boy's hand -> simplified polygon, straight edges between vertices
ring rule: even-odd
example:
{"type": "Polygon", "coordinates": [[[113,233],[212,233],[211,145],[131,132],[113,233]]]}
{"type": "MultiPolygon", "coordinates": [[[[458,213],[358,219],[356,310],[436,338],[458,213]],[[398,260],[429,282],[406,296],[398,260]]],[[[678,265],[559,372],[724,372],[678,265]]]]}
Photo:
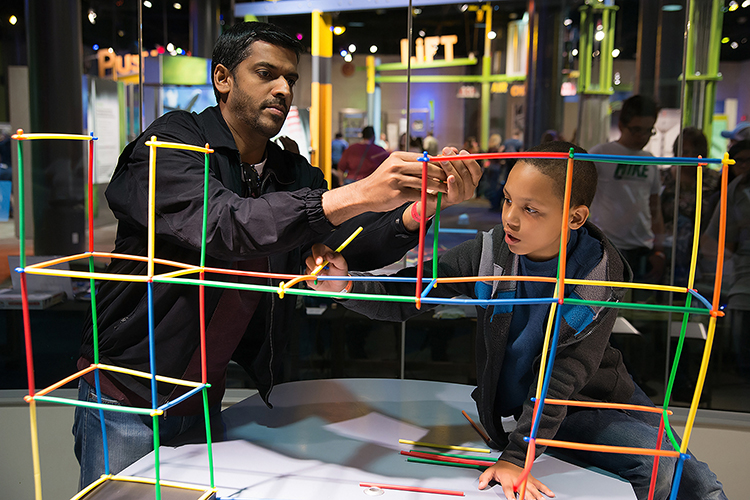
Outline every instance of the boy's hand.
{"type": "MultiPolygon", "coordinates": [[[[496,463],[487,469],[480,475],[479,482],[479,489],[481,490],[487,487],[492,480],[500,484],[507,499],[508,500],[515,500],[516,497],[512,487],[521,475],[523,469],[513,464],[499,459],[496,463]]],[[[554,493],[542,483],[532,476],[528,476],[525,497],[534,500],[543,500],[543,494],[549,497],[555,497],[554,493]]]]}
{"type": "MultiPolygon", "coordinates": [[[[307,273],[311,274],[316,267],[328,261],[327,266],[317,274],[320,276],[346,276],[348,273],[348,265],[344,257],[323,244],[315,244],[312,248],[312,254],[306,259],[307,273]]],[[[321,280],[316,282],[312,281],[307,281],[307,285],[315,290],[334,293],[339,292],[348,285],[348,281],[330,280],[321,280]]]]}

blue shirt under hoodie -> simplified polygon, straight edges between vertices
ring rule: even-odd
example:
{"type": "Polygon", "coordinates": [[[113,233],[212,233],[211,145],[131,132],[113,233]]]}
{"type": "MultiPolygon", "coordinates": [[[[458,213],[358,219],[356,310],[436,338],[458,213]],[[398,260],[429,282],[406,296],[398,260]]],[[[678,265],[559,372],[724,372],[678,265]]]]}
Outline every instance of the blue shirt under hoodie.
{"type": "MultiPolygon", "coordinates": [[[[534,378],[533,362],[541,353],[550,304],[513,305],[513,314],[506,348],[497,389],[496,409],[504,416],[510,416],[520,412],[534,378]]],[[[603,255],[601,243],[589,234],[586,228],[582,227],[575,231],[571,231],[568,243],[566,278],[584,278],[601,259],[603,255]]],[[[542,276],[553,277],[557,275],[558,257],[540,262],[533,261],[524,256],[520,256],[519,276],[542,276]]],[[[555,283],[517,281],[515,298],[544,298],[553,296],[555,283]]],[[[565,296],[569,296],[575,286],[566,285],[565,296]]]]}

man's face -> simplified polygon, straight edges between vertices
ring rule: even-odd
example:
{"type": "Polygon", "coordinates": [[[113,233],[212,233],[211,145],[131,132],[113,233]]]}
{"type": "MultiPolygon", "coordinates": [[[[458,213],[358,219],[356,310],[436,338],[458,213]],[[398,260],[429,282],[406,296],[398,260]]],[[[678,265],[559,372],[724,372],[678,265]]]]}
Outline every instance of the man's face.
{"type": "Polygon", "coordinates": [[[557,256],[559,252],[563,211],[563,203],[556,191],[554,181],[548,176],[541,173],[537,168],[520,160],[511,170],[504,188],[504,195],[502,215],[503,227],[506,233],[505,240],[511,252],[518,255],[525,255],[533,261],[545,261],[557,256]]]}
{"type": "Polygon", "coordinates": [[[227,98],[227,107],[237,126],[244,126],[263,137],[270,138],[278,134],[285,120],[293,99],[293,89],[299,77],[297,70],[297,58],[295,52],[263,41],[256,41],[251,44],[248,56],[237,66],[232,74],[233,84],[227,98]]]}
{"type": "Polygon", "coordinates": [[[619,123],[619,128],[621,132],[621,137],[618,142],[631,149],[640,150],[644,148],[653,134],[654,126],[656,121],[653,117],[647,116],[635,116],[627,124],[619,123]]]}

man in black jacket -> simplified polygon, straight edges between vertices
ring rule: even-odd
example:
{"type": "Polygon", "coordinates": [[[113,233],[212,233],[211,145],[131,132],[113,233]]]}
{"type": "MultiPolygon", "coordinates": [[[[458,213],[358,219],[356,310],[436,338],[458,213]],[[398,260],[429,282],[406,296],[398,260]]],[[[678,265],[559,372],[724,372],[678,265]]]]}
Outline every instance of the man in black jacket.
{"type": "MultiPolygon", "coordinates": [[[[292,101],[301,44],[276,27],[265,23],[242,23],[226,30],[217,41],[212,60],[213,85],[219,104],[198,114],[179,111],[162,116],[123,151],[105,195],[118,221],[115,254],[147,256],[149,140],[154,135],[158,141],[211,146],[205,266],[282,274],[299,274],[303,268],[302,257],[312,243],[323,241],[334,247],[361,225],[366,229],[346,250],[356,269],[375,269],[399,259],[416,241],[419,218],[435,213],[436,197],[431,194],[426,207],[412,206],[420,195],[422,164],[415,153],[393,153],[371,176],[357,184],[328,191],[321,171],[309,165],[303,157],[280,148],[268,140],[279,132],[292,101]]],[[[151,300],[156,374],[200,382],[199,298],[197,286],[108,280],[97,290],[97,324],[90,320],[84,330],[79,367],[86,368],[97,359],[102,363],[149,373],[149,304],[151,300]],[[94,351],[95,334],[98,338],[98,355],[94,351]]],[[[267,404],[281,364],[281,353],[287,342],[287,322],[294,311],[295,300],[266,293],[207,287],[205,292],[207,371],[210,407],[218,409],[224,390],[227,364],[234,358],[249,373],[267,404]]],[[[203,153],[161,148],[157,154],[155,214],[155,257],[195,265],[200,263],[203,212],[204,162],[203,153]]],[[[107,469],[114,474],[153,449],[152,417],[113,411],[104,412],[108,457],[104,453],[99,410],[77,407],[74,428],[76,455],[81,465],[80,487],[88,485],[107,469]]],[[[102,401],[115,405],[152,408],[178,396],[188,390],[161,382],[153,389],[149,380],[117,372],[100,370],[81,377],[78,399],[97,402],[96,385],[101,385],[102,401]]],[[[428,190],[445,193],[443,207],[469,199],[482,172],[475,161],[457,161],[428,165],[428,190]]],[[[169,417],[158,417],[160,440],[174,439],[202,419],[200,396],[190,398],[169,410],[169,417]]],[[[146,275],[146,262],[114,258],[107,272],[123,275],[146,275]]],[[[222,279],[220,273],[207,273],[206,279],[247,282],[277,287],[279,279],[243,277],[222,279]]],[[[155,275],[175,269],[166,265],[156,265],[155,275]]]]}

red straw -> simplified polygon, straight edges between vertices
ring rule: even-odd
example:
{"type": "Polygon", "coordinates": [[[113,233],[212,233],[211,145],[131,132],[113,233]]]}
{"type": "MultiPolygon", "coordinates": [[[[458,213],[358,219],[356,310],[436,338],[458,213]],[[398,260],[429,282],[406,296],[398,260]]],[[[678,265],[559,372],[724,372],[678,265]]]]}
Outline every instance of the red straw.
{"type": "Polygon", "coordinates": [[[459,491],[435,489],[407,486],[393,485],[377,483],[360,483],[360,487],[375,487],[383,489],[388,489],[405,491],[426,493],[450,495],[455,496],[465,496],[464,492],[459,491]]]}

